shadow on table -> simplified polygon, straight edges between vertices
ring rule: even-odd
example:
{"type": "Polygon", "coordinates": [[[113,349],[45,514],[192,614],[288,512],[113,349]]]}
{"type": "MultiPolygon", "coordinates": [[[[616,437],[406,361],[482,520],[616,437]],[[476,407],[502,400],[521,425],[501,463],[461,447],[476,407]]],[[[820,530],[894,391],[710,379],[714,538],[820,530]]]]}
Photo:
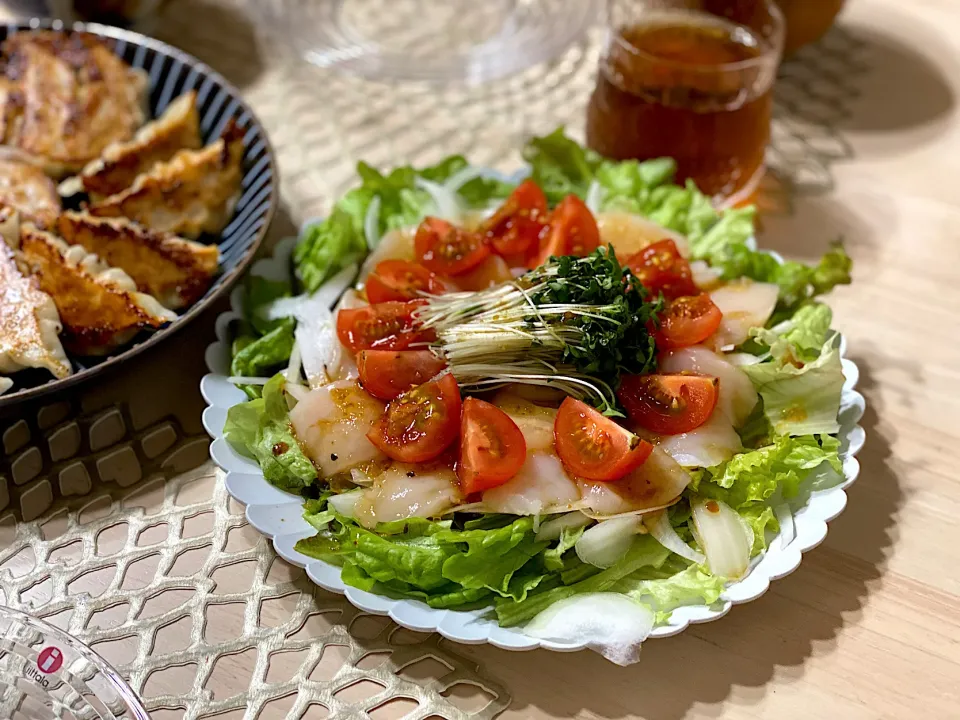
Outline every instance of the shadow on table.
{"type": "Polygon", "coordinates": [[[758,221],[760,244],[766,249],[777,251],[787,258],[815,262],[829,249],[832,242],[842,239],[849,253],[856,258],[855,273],[872,271],[881,261],[885,251],[884,238],[895,236],[898,221],[897,215],[885,197],[869,190],[858,190],[839,197],[821,194],[792,197],[789,211],[762,209],[758,221]]]}
{"type": "Polygon", "coordinates": [[[840,130],[868,133],[901,134],[903,138],[890,147],[887,152],[896,152],[938,136],[951,128],[950,120],[958,100],[948,78],[957,76],[957,69],[952,59],[955,55],[953,48],[945,44],[941,36],[928,33],[911,21],[910,16],[901,16],[898,12],[897,27],[907,26],[914,43],[907,45],[900,39],[877,29],[860,26],[845,26],[843,32],[863,47],[860,56],[865,72],[858,77],[856,85],[857,99],[849,105],[849,111],[839,123],[840,130]]]}
{"type": "Polygon", "coordinates": [[[616,667],[591,651],[578,653],[574,659],[538,651],[534,655],[503,653],[482,653],[485,663],[497,677],[506,678],[515,695],[511,710],[521,713],[535,706],[554,717],[572,717],[585,710],[603,717],[635,716],[650,719],[679,718],[692,711],[713,717],[721,703],[753,706],[766,696],[766,684],[776,676],[780,683],[803,678],[808,659],[832,653],[842,628],[857,624],[870,595],[882,585],[886,562],[898,537],[894,523],[903,498],[889,448],[896,435],[891,427],[877,419],[883,414],[871,363],[856,357],[861,371],[860,388],[867,398],[867,410],[861,422],[867,433],[867,444],[859,456],[862,468],[859,481],[850,488],[848,508],[832,525],[831,536],[845,539],[809,552],[796,572],[774,583],[763,598],[733,610],[725,619],[690,629],[675,638],[651,641],[644,647],[639,664],[626,668],[616,667]],[[542,686],[548,677],[553,684],[550,689],[542,686]]]}
{"type": "Polygon", "coordinates": [[[238,8],[202,0],[174,0],[164,12],[153,34],[160,39],[184,50],[218,71],[241,90],[255,81],[264,69],[264,65],[254,23],[238,8]]]}

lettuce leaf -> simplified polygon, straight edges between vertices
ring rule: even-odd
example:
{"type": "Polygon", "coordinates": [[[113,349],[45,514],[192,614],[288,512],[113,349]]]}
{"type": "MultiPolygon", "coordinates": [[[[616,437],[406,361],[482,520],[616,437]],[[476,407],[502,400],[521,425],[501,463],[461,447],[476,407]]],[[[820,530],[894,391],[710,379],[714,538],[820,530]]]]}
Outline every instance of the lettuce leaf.
{"type": "Polygon", "coordinates": [[[375,582],[395,593],[423,599],[432,606],[452,607],[494,595],[520,601],[548,575],[536,559],[548,544],[535,541],[532,517],[523,517],[499,528],[461,530],[452,528],[449,522],[435,522],[416,518],[378,525],[374,530],[363,528],[350,519],[335,515],[333,522],[316,536],[298,542],[297,549],[307,555],[334,562],[344,567],[343,581],[368,590],[375,582]]]}
{"type": "Polygon", "coordinates": [[[811,436],[801,437],[780,437],[771,445],[735,456],[722,467],[709,469],[700,481],[696,491],[702,496],[722,500],[739,512],[756,503],[765,503],[777,493],[788,499],[797,496],[802,481],[823,463],[828,463],[837,473],[843,469],[838,455],[839,441],[830,436],[811,436]]]}
{"type": "Polygon", "coordinates": [[[239,452],[257,461],[266,479],[275,486],[291,492],[299,492],[317,480],[317,473],[312,463],[303,453],[290,428],[289,414],[283,389],[286,381],[282,375],[276,375],[263,388],[262,397],[235,406],[229,409],[224,429],[225,439],[239,452]]]}
{"type": "Polygon", "coordinates": [[[753,544],[751,550],[751,558],[767,548],[767,534],[775,535],[780,529],[773,507],[766,505],[757,504],[742,508],[739,512],[740,517],[750,526],[753,532],[753,544]]]}
{"type": "Polygon", "coordinates": [[[831,333],[832,312],[828,305],[820,303],[809,303],[799,308],[792,317],[769,329],[757,329],[755,333],[756,338],[770,347],[770,353],[776,360],[785,361],[788,357],[804,362],[811,362],[820,356],[823,346],[831,333]]]}
{"type": "Polygon", "coordinates": [[[565,134],[563,127],[559,127],[551,134],[530,139],[523,149],[523,158],[530,166],[532,179],[541,187],[551,205],[555,204],[571,193],[584,199],[602,162],[602,158],[595,152],[585,148],[565,134]]]}
{"type": "Polygon", "coordinates": [[[724,587],[724,579],[709,573],[699,566],[691,564],[674,554],[659,568],[643,568],[617,582],[613,589],[649,606],[659,613],[668,613],[679,606],[702,603],[710,605],[719,599],[724,587]]]}
{"type": "MultiPolygon", "coordinates": [[[[291,318],[282,318],[273,330],[258,338],[244,336],[235,341],[233,347],[234,353],[231,364],[231,372],[232,376],[251,377],[265,377],[289,361],[294,343],[295,320],[291,318]]],[[[252,398],[259,397],[262,389],[258,386],[243,386],[244,391],[252,398]]]]}
{"type": "Polygon", "coordinates": [[[533,530],[533,518],[521,517],[508,526],[489,530],[449,530],[439,533],[435,536],[438,541],[454,544],[466,544],[466,552],[452,556],[444,563],[443,576],[469,589],[487,588],[503,596],[513,596],[514,591],[520,594],[519,601],[526,593],[526,586],[511,590],[511,581],[515,573],[547,547],[547,542],[536,542],[533,530]]]}
{"type": "MultiPolygon", "coordinates": [[[[725,210],[719,220],[704,230],[701,234],[689,236],[692,257],[697,260],[703,260],[712,266],[722,268],[726,277],[728,273],[727,267],[730,263],[729,258],[732,253],[745,251],[750,252],[747,241],[753,237],[755,230],[754,223],[756,210],[754,206],[725,210]]],[[[765,253],[758,253],[764,257],[774,259],[765,253]]],[[[729,277],[739,277],[746,273],[739,273],[729,277]]]]}
{"type": "Polygon", "coordinates": [[[603,570],[575,583],[553,587],[532,592],[523,600],[518,602],[511,599],[500,599],[496,601],[496,613],[501,626],[506,627],[518,625],[526,622],[557,601],[582,593],[609,591],[622,579],[643,568],[660,568],[671,553],[651,536],[643,535],[636,538],[627,554],[613,567],[603,570]]]}
{"type": "Polygon", "coordinates": [[[325,220],[307,228],[294,252],[294,259],[297,275],[308,292],[313,293],[326,281],[347,265],[361,260],[367,255],[367,245],[363,230],[363,216],[358,216],[344,208],[343,202],[356,212],[360,210],[358,193],[349,193],[325,220]]]}
{"type": "Polygon", "coordinates": [[[269,320],[264,317],[262,310],[276,299],[292,296],[292,283],[288,280],[276,281],[257,275],[249,275],[246,284],[244,302],[244,312],[247,320],[259,335],[264,335],[275,329],[282,323],[282,319],[269,320]]]}
{"type": "Polygon", "coordinates": [[[545,568],[552,571],[561,571],[568,568],[563,557],[565,553],[573,548],[586,529],[586,527],[580,527],[576,528],[564,528],[561,532],[561,536],[554,547],[543,552],[543,560],[545,568]]]}
{"type": "MultiPolygon", "coordinates": [[[[838,417],[844,379],[838,343],[834,337],[823,343],[819,356],[810,363],[793,359],[793,346],[787,345],[787,350],[777,349],[786,354],[780,359],[745,366],[741,368],[751,380],[763,400],[763,412],[775,434],[798,436],[836,433],[839,429],[838,417]]],[[[798,355],[805,351],[797,350],[798,355]]]]}

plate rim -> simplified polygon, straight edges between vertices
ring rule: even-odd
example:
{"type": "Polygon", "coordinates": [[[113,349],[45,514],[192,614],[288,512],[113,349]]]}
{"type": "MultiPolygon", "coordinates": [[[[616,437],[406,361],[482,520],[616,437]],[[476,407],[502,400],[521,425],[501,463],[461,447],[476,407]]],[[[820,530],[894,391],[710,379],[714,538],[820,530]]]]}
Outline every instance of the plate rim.
{"type": "MultiPolygon", "coordinates": [[[[245,517],[255,529],[270,540],[276,554],[304,570],[311,581],[322,588],[340,594],[361,611],[388,616],[402,627],[419,632],[437,632],[447,639],[466,644],[490,644],[505,650],[525,651],[540,648],[566,653],[592,647],[589,642],[560,642],[530,637],[517,628],[502,628],[494,621],[480,617],[490,609],[467,611],[432,609],[420,601],[380,596],[343,584],[336,566],[298,553],[293,547],[295,540],[316,533],[302,518],[302,498],[271,486],[253,462],[235,453],[223,438],[223,424],[229,407],[248,398],[239,389],[229,384],[220,369],[222,358],[229,357],[231,324],[242,320],[242,287],[236,287],[231,295],[231,308],[216,318],[216,340],[208,346],[204,359],[210,372],[201,380],[201,392],[207,405],[201,421],[211,438],[210,457],[223,472],[223,480],[229,495],[245,506],[245,517]]],[[[802,561],[803,554],[818,546],[827,536],[829,522],[841,514],[847,503],[846,489],[859,477],[860,466],[855,456],[863,446],[867,434],[860,424],[866,405],[865,397],[855,389],[859,378],[859,367],[846,357],[846,340],[841,337],[840,349],[846,374],[840,412],[852,410],[854,417],[841,424],[840,439],[848,445],[842,456],[844,480],[836,486],[812,493],[806,505],[794,514],[795,538],[785,546],[781,543],[773,551],[781,536],[774,537],[765,552],[753,560],[750,574],[725,588],[720,601],[710,606],[703,604],[683,606],[674,611],[668,624],[656,627],[649,638],[673,637],[693,625],[717,620],[726,615],[734,606],[756,600],[768,590],[771,582],[793,573],[802,561]]],[[[250,272],[275,278],[289,271],[290,256],[298,238],[286,238],[277,244],[271,255],[260,259],[250,272]]]]}
{"type": "Polygon", "coordinates": [[[74,388],[136,357],[173,336],[228,293],[254,261],[278,212],[280,175],[275,151],[266,128],[238,88],[217,71],[190,54],[170,44],[131,30],[90,22],[70,22],[34,16],[0,23],[0,27],[8,34],[11,28],[21,31],[48,29],[56,31],[85,32],[138,46],[143,46],[174,58],[188,67],[213,78],[238,103],[238,112],[248,114],[252,125],[259,128],[265,147],[265,152],[272,177],[263,225],[257,232],[250,247],[233,269],[219,276],[219,284],[210,295],[194,305],[167,326],[156,331],[140,343],[112,355],[96,365],[61,379],[53,379],[39,386],[13,391],[0,395],[0,412],[55,392],[74,388]]]}

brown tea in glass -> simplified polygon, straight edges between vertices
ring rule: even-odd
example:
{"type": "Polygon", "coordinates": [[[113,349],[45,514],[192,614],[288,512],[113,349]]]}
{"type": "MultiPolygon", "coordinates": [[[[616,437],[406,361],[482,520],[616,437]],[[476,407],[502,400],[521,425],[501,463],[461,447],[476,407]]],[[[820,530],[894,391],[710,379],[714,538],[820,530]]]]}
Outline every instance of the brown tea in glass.
{"type": "Polygon", "coordinates": [[[645,159],[667,156],[677,160],[679,182],[692,178],[703,192],[719,202],[732,203],[749,194],[762,178],[765,148],[769,138],[772,107],[772,87],[782,48],[783,25],[779,10],[766,0],[704,0],[700,2],[626,0],[613,3],[610,36],[587,113],[587,142],[595,151],[615,159],[645,159]]]}

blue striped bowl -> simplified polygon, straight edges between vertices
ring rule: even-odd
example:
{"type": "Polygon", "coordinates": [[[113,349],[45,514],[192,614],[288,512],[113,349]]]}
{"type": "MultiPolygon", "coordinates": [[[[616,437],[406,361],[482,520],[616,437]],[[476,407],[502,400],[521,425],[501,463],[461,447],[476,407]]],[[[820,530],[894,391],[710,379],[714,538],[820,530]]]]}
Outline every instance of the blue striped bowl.
{"type": "Polygon", "coordinates": [[[211,68],[189,55],[169,45],[134,32],[91,23],[66,26],[61,21],[34,19],[0,25],[0,42],[13,33],[41,29],[84,31],[99,37],[130,65],[149,74],[149,104],[152,118],[159,116],[171,101],[186,91],[197,90],[202,136],[206,143],[216,139],[231,118],[236,118],[240,127],[246,129],[242,194],[231,219],[218,241],[221,257],[221,273],[203,298],[168,326],[156,332],[139,336],[133,344],[106,358],[71,358],[76,373],[60,381],[38,371],[25,371],[14,375],[15,387],[0,398],[0,409],[78,384],[113,369],[121,363],[167,339],[201,313],[234,285],[251,262],[265,236],[278,204],[278,175],[274,154],[264,129],[236,88],[211,68]]]}

